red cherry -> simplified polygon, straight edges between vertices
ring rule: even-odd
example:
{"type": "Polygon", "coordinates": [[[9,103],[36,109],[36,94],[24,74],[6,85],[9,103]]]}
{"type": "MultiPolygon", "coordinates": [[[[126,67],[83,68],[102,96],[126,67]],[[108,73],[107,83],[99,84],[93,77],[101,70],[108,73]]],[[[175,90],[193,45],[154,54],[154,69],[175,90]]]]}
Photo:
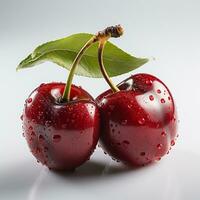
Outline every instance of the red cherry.
{"type": "Polygon", "coordinates": [[[72,85],[70,96],[70,101],[62,103],[60,100],[64,90],[65,84],[61,83],[51,83],[47,84],[43,84],[34,90],[26,101],[22,120],[23,120],[24,135],[31,151],[38,161],[52,169],[61,170],[70,170],[76,168],[89,159],[96,146],[99,136],[99,116],[98,109],[92,97],[83,89],[72,85]]]}
{"type": "Polygon", "coordinates": [[[175,145],[175,140],[177,136],[177,120],[175,107],[173,98],[169,90],[164,83],[154,76],[147,74],[137,74],[125,80],[118,85],[120,91],[115,93],[109,90],[100,95],[96,100],[100,109],[101,121],[101,132],[100,139],[105,152],[106,151],[114,158],[130,165],[143,165],[159,159],[168,152],[171,146],[175,145]]]}

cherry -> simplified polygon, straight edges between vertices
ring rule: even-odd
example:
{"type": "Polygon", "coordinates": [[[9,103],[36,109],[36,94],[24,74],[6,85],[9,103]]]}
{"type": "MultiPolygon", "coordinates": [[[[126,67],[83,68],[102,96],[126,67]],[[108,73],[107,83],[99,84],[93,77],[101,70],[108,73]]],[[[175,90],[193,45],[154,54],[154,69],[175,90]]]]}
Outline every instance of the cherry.
{"type": "Polygon", "coordinates": [[[143,165],[159,159],[168,152],[175,143],[177,135],[177,120],[176,111],[173,98],[167,86],[159,79],[149,74],[136,74],[121,82],[117,87],[121,90],[114,93],[111,89],[100,95],[96,100],[100,109],[101,123],[101,134],[100,139],[104,150],[110,154],[114,158],[130,165],[143,165]]]}
{"type": "Polygon", "coordinates": [[[122,29],[120,25],[113,27],[109,27],[93,36],[91,38],[80,50],[73,62],[70,70],[66,84],[60,83],[56,83],[42,84],[31,93],[25,104],[24,112],[21,118],[23,121],[24,135],[30,148],[32,153],[38,161],[52,169],[61,170],[70,170],[79,166],[87,160],[88,160],[95,148],[99,137],[99,115],[97,105],[91,96],[84,90],[72,85],[73,77],[81,59],[86,50],[95,42],[102,41],[104,37],[119,37],[122,33],[122,29]]]}
{"type": "Polygon", "coordinates": [[[34,90],[26,101],[23,116],[23,123],[24,135],[31,151],[38,161],[52,169],[62,170],[64,169],[70,170],[76,168],[87,160],[88,160],[95,148],[99,137],[99,120],[98,109],[93,99],[86,91],[79,87],[71,86],[70,101],[66,102],[61,101],[65,85],[62,83],[49,83],[47,84],[43,84],[34,90]]]}
{"type": "MultiPolygon", "coordinates": [[[[105,151],[109,153],[114,158],[132,166],[137,165],[144,165],[153,161],[162,159],[160,158],[168,153],[171,148],[175,143],[177,135],[177,119],[175,106],[173,98],[167,86],[160,79],[148,74],[137,74],[130,77],[123,81],[117,86],[113,84],[105,69],[103,61],[103,53],[106,42],[110,36],[107,36],[99,41],[98,56],[98,60],[101,71],[106,81],[109,85],[111,89],[98,96],[96,100],[99,108],[101,121],[101,129],[100,140],[105,151]]],[[[121,34],[119,36],[124,32],[120,30],[121,34]]]]}

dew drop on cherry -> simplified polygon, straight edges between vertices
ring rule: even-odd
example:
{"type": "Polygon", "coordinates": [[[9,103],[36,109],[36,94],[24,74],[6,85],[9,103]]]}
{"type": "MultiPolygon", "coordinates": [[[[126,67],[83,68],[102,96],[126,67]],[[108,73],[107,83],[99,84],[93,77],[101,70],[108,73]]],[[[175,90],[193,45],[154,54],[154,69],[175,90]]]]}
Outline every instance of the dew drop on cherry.
{"type": "Polygon", "coordinates": [[[162,102],[160,103],[165,103],[165,99],[162,98],[160,101],[162,102]]]}
{"type": "Polygon", "coordinates": [[[163,145],[162,144],[158,144],[157,147],[157,149],[161,150],[159,149],[161,149],[163,145]]]}
{"type": "Polygon", "coordinates": [[[145,123],[145,119],[144,118],[140,118],[138,121],[139,124],[142,125],[145,123]]]}
{"type": "Polygon", "coordinates": [[[152,95],[149,96],[150,101],[153,101],[154,100],[154,96],[152,95]]]}
{"type": "Polygon", "coordinates": [[[145,82],[147,86],[148,84],[149,86],[152,85],[152,80],[147,79],[145,82]]]}
{"type": "Polygon", "coordinates": [[[129,145],[131,143],[129,141],[125,140],[123,142],[124,144],[129,145]]]}
{"type": "Polygon", "coordinates": [[[157,89],[157,93],[160,94],[161,92],[161,90],[159,89],[157,89]]]}
{"type": "Polygon", "coordinates": [[[31,136],[36,136],[35,132],[33,130],[31,133],[31,136]]]}
{"type": "Polygon", "coordinates": [[[31,103],[32,102],[32,98],[28,98],[26,101],[27,103],[31,103]]]}
{"type": "Polygon", "coordinates": [[[121,123],[122,125],[126,125],[127,124],[127,120],[123,120],[121,123]]]}
{"type": "Polygon", "coordinates": [[[54,135],[53,138],[53,142],[57,143],[61,141],[61,136],[59,135],[54,135]]]}
{"type": "Polygon", "coordinates": [[[173,140],[171,140],[171,146],[174,146],[175,145],[175,141],[173,140]]]}
{"type": "Polygon", "coordinates": [[[20,116],[21,121],[23,121],[23,115],[20,116]]]}
{"type": "Polygon", "coordinates": [[[41,153],[41,150],[38,146],[36,149],[36,154],[41,153]]]}
{"type": "Polygon", "coordinates": [[[44,141],[44,137],[41,135],[39,135],[39,141],[42,142],[44,141]]]}
{"type": "Polygon", "coordinates": [[[44,152],[47,152],[48,151],[48,147],[44,147],[44,152]]]}
{"type": "Polygon", "coordinates": [[[164,130],[161,134],[161,136],[165,137],[166,136],[166,132],[164,130]]]}

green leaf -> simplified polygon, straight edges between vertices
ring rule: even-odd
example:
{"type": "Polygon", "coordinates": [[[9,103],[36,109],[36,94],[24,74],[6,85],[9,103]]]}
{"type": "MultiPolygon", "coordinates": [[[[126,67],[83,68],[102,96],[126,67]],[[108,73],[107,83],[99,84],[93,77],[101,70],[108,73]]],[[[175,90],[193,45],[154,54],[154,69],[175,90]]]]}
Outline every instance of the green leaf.
{"type": "MultiPolygon", "coordinates": [[[[39,46],[34,50],[32,54],[29,55],[18,65],[17,70],[32,67],[38,64],[46,61],[50,61],[55,63],[69,70],[73,61],[75,57],[82,47],[92,36],[91,34],[84,33],[75,34],[64,38],[49,42],[39,46]]],[[[149,60],[145,58],[137,58],[127,53],[120,49],[116,46],[109,42],[107,42],[104,52],[104,61],[105,67],[109,76],[111,77],[123,74],[133,70],[137,68],[146,63],[149,60]]],[[[80,63],[76,71],[76,74],[84,76],[93,77],[102,77],[99,67],[98,63],[97,54],[98,44],[96,43],[87,50],[82,58],[80,63]]]]}

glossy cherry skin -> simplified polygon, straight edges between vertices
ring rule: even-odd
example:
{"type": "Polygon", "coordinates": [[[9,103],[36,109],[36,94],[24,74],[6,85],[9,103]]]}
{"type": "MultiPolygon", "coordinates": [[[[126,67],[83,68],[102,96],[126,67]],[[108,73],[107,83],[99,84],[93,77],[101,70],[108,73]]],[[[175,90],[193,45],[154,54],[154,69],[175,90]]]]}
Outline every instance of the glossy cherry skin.
{"type": "Polygon", "coordinates": [[[72,85],[71,92],[71,101],[63,103],[60,101],[64,90],[65,84],[61,83],[50,83],[46,84],[43,84],[34,90],[26,101],[23,116],[23,123],[24,135],[31,151],[38,161],[52,169],[59,170],[73,170],[89,159],[95,148],[99,137],[99,116],[98,109],[93,99],[86,91],[79,87],[72,85]]]}
{"type": "Polygon", "coordinates": [[[120,91],[115,93],[109,90],[100,95],[96,100],[98,104],[101,118],[101,130],[100,139],[103,149],[107,152],[114,158],[132,166],[140,165],[144,165],[153,161],[158,160],[163,156],[168,153],[171,148],[175,143],[177,135],[177,119],[175,106],[173,98],[167,86],[159,79],[149,74],[136,74],[125,80],[118,85],[120,91]]]}

